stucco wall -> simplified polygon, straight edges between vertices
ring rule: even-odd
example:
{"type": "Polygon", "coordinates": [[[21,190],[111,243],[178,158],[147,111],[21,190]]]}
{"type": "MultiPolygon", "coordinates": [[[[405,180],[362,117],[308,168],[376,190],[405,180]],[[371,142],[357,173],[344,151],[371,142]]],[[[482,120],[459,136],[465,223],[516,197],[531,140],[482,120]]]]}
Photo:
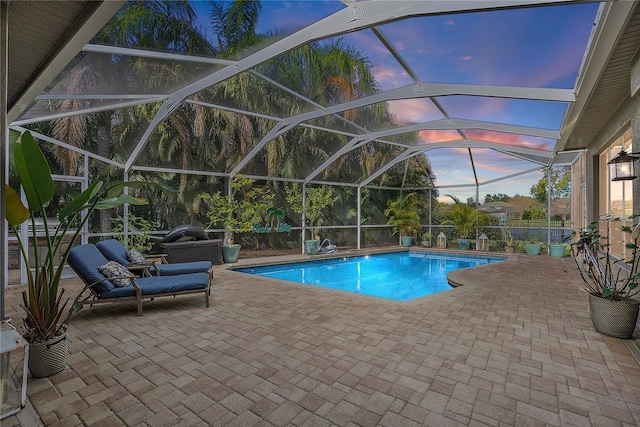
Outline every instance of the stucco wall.
{"type": "MultiPolygon", "coordinates": [[[[586,153],[587,181],[587,223],[596,220],[598,216],[599,192],[598,167],[607,167],[607,165],[598,166],[598,155],[617,137],[631,124],[633,152],[640,152],[640,91],[636,91],[634,96],[631,96],[632,87],[640,85],[640,54],[635,54],[631,68],[630,85],[630,94],[615,112],[592,141],[588,144],[586,153]]],[[[633,184],[634,198],[634,213],[640,213],[640,179],[636,179],[633,184]]],[[[640,168],[640,163],[635,166],[640,168]]]]}

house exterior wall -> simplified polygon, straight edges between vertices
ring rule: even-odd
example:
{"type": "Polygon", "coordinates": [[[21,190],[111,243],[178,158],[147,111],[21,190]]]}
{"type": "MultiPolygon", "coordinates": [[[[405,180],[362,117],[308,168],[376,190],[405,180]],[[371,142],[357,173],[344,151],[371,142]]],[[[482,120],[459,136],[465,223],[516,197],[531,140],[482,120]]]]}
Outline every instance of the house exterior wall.
{"type": "MultiPolygon", "coordinates": [[[[630,90],[629,95],[613,114],[593,140],[587,145],[586,158],[587,175],[586,179],[587,193],[586,201],[587,223],[597,220],[599,214],[598,210],[600,189],[599,174],[600,169],[608,166],[599,164],[598,155],[617,137],[630,125],[632,134],[633,152],[640,152],[640,89],[640,53],[637,53],[632,60],[629,86],[630,90]]],[[[634,213],[640,213],[640,179],[635,179],[633,185],[633,197],[634,213]]]]}

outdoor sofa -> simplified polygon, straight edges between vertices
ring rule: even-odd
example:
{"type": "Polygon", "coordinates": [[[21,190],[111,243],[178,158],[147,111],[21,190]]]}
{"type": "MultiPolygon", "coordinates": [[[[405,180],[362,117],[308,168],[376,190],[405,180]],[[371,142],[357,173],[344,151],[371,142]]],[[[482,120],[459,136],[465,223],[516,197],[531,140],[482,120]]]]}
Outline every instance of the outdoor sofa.
{"type": "Polygon", "coordinates": [[[203,293],[205,300],[205,305],[209,308],[210,280],[210,275],[204,272],[191,273],[162,276],[136,277],[125,269],[123,274],[114,275],[108,272],[109,278],[101,271],[109,262],[94,244],[85,244],[72,248],[67,262],[85,284],[78,301],[79,303],[92,305],[99,303],[137,301],[137,314],[142,316],[143,308],[143,300],[152,300],[158,297],[203,293]],[[129,284],[122,284],[122,280],[129,284]]]}

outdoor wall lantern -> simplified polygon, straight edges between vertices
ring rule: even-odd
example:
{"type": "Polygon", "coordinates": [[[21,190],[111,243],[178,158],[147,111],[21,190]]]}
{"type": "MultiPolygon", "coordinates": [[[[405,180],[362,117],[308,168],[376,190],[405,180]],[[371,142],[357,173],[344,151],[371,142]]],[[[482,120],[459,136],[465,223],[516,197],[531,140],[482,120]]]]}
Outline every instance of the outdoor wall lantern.
{"type": "Polygon", "coordinates": [[[21,410],[26,405],[27,374],[28,360],[28,342],[17,332],[13,326],[6,321],[1,321],[0,326],[0,397],[1,404],[0,419],[14,414],[21,410]]]}
{"type": "Polygon", "coordinates": [[[612,181],[617,181],[632,180],[636,178],[635,167],[635,161],[640,157],[634,156],[635,153],[627,154],[625,150],[621,150],[618,156],[608,162],[609,165],[613,165],[612,170],[612,181]]]}
{"type": "Polygon", "coordinates": [[[477,240],[476,245],[476,250],[483,251],[489,251],[489,240],[485,233],[482,233],[477,240]]]}
{"type": "Polygon", "coordinates": [[[440,232],[437,237],[437,248],[446,248],[446,243],[447,239],[444,233],[442,232],[440,232]]]}

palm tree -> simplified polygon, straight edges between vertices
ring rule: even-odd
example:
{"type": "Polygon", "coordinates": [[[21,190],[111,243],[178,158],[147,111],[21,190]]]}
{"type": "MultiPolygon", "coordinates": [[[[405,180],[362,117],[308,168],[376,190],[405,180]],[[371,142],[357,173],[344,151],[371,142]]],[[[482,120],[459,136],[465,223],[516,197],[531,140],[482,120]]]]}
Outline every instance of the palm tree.
{"type": "Polygon", "coordinates": [[[455,202],[449,213],[451,218],[442,222],[442,224],[451,224],[455,226],[460,239],[468,239],[472,231],[477,227],[478,215],[476,209],[466,204],[461,203],[455,196],[447,195],[455,202]]]}
{"type": "MultiPolygon", "coordinates": [[[[97,35],[92,42],[170,51],[211,55],[215,50],[194,25],[196,14],[188,1],[157,1],[129,2],[97,35]]],[[[97,54],[80,56],[78,65],[67,73],[62,84],[69,93],[90,93],[100,88],[115,85],[119,92],[126,92],[134,89],[123,86],[127,81],[139,86],[135,90],[150,90],[161,89],[180,80],[187,81],[196,70],[194,65],[174,64],[152,59],[118,57],[97,54]]],[[[89,141],[94,141],[97,154],[109,158],[113,156],[111,148],[121,146],[124,137],[130,137],[134,132],[126,126],[139,127],[139,122],[149,122],[151,114],[155,114],[155,107],[144,106],[123,111],[110,111],[93,114],[78,115],[57,119],[54,123],[54,137],[81,148],[89,141]]],[[[171,116],[159,132],[161,136],[154,141],[171,139],[178,144],[171,154],[179,152],[182,167],[187,168],[190,158],[189,140],[204,136],[202,123],[203,109],[198,105],[187,111],[181,110],[171,116]]],[[[60,102],[57,109],[62,112],[87,107],[86,101],[68,100],[60,102]]],[[[61,160],[67,173],[74,174],[77,168],[75,155],[61,160]]],[[[111,227],[111,214],[107,211],[101,211],[101,231],[108,231],[111,227]]],[[[178,198],[183,200],[187,179],[187,175],[181,175],[178,198]]],[[[97,168],[98,173],[108,172],[101,163],[97,168]]],[[[126,159],[126,151],[116,155],[126,159]]],[[[158,151],[150,144],[150,152],[158,151]]]]}
{"type": "Polygon", "coordinates": [[[219,51],[224,52],[226,57],[233,57],[239,55],[243,49],[254,44],[259,37],[255,31],[259,16],[262,6],[259,0],[244,0],[231,2],[217,1],[209,1],[212,9],[210,16],[212,27],[217,37],[218,47],[219,51]]]}

